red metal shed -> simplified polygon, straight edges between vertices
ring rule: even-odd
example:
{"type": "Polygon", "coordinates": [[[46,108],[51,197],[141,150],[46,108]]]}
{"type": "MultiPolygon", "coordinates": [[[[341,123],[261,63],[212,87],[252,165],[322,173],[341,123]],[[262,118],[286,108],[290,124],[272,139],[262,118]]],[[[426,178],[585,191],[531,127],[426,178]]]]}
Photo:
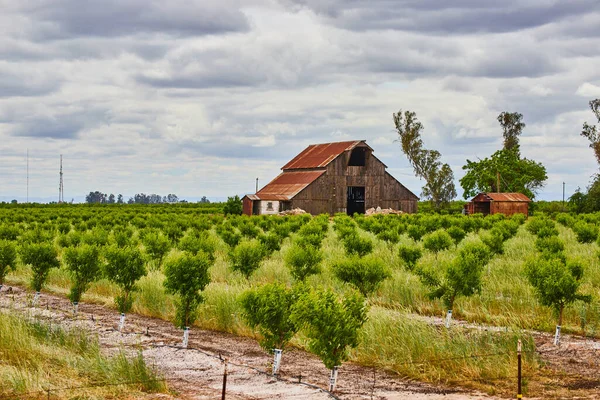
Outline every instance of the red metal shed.
{"type": "Polygon", "coordinates": [[[519,213],[526,215],[528,215],[528,205],[532,200],[521,193],[479,193],[468,203],[467,203],[465,207],[468,214],[480,213],[486,215],[501,213],[507,215],[511,215],[519,213]]]}

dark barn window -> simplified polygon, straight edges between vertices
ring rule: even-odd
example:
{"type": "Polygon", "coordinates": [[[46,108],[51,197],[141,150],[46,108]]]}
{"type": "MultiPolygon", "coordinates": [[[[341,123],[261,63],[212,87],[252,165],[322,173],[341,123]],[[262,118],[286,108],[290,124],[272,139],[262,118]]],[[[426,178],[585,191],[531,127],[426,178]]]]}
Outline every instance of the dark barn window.
{"type": "Polygon", "coordinates": [[[358,147],[353,149],[351,153],[350,158],[348,165],[351,166],[365,166],[366,164],[366,153],[367,149],[363,147],[358,147]]]}

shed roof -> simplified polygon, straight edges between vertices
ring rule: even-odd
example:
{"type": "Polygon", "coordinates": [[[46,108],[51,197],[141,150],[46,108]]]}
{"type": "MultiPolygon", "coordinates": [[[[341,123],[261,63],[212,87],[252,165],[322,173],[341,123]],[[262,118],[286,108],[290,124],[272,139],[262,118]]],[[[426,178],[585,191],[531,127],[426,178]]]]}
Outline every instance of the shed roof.
{"type": "Polygon", "coordinates": [[[301,191],[318,178],[325,173],[325,170],[319,170],[315,171],[285,171],[256,193],[256,196],[262,200],[290,200],[301,191]]]}
{"type": "Polygon", "coordinates": [[[365,142],[365,140],[361,140],[357,141],[337,142],[332,143],[314,144],[310,145],[304,150],[285,165],[282,168],[283,170],[321,168],[325,167],[332,161],[345,151],[350,150],[360,144],[370,148],[365,142]]]}
{"type": "Polygon", "coordinates": [[[485,201],[508,202],[531,202],[532,200],[528,198],[528,197],[521,193],[480,193],[474,197],[472,201],[485,201]]]}

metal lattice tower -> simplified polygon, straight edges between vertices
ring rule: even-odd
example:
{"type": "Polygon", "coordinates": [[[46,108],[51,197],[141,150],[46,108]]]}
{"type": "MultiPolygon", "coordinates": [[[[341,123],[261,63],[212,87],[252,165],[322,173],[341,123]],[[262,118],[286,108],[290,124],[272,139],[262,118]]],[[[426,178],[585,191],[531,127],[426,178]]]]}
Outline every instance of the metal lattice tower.
{"type": "Polygon", "coordinates": [[[59,194],[59,198],[58,203],[63,203],[64,201],[64,191],[63,178],[62,159],[62,153],[60,156],[60,173],[59,194]]]}

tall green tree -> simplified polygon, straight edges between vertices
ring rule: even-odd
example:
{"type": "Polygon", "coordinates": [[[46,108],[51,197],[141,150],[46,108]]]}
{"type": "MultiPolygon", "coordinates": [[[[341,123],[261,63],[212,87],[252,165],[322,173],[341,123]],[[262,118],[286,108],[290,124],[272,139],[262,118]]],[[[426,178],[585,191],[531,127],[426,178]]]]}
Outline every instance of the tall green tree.
{"type": "MultiPolygon", "coordinates": [[[[576,203],[575,212],[593,212],[600,211],[600,174],[595,174],[591,183],[588,187],[585,193],[580,192],[579,190],[569,199],[570,203],[576,203]]],[[[599,125],[591,125],[586,122],[584,122],[581,135],[589,140],[589,147],[593,149],[596,158],[600,166],[600,99],[596,99],[589,102],[589,105],[597,120],[599,125]]]]}
{"type": "Polygon", "coordinates": [[[521,135],[525,125],[522,121],[523,115],[519,113],[502,112],[497,119],[503,128],[504,146],[504,150],[512,150],[519,154],[520,154],[519,137],[521,135]]]}
{"type": "Polygon", "coordinates": [[[414,112],[408,110],[403,113],[401,109],[399,112],[393,114],[394,124],[400,140],[402,150],[405,154],[413,167],[416,176],[425,180],[425,184],[422,189],[422,196],[431,200],[432,204],[437,211],[449,203],[456,195],[456,191],[454,183],[454,176],[452,170],[448,164],[442,164],[441,160],[441,155],[440,151],[424,149],[421,134],[424,128],[421,122],[419,122],[414,112]]]}
{"type": "Polygon", "coordinates": [[[503,129],[504,145],[503,149],[497,151],[488,158],[477,161],[466,160],[466,165],[461,168],[467,172],[459,181],[464,191],[463,197],[467,199],[481,192],[515,192],[522,193],[533,199],[537,191],[543,187],[547,178],[546,168],[540,163],[521,157],[520,150],[519,138],[525,125],[522,121],[523,114],[503,112],[497,117],[503,129]]]}
{"type": "MultiPolygon", "coordinates": [[[[580,135],[586,138],[590,141],[589,147],[593,149],[597,160],[600,165],[600,128],[594,125],[590,125],[586,122],[584,122],[582,131],[580,135]]],[[[589,102],[590,109],[591,109],[600,125],[600,99],[596,99],[589,102]]]]}

